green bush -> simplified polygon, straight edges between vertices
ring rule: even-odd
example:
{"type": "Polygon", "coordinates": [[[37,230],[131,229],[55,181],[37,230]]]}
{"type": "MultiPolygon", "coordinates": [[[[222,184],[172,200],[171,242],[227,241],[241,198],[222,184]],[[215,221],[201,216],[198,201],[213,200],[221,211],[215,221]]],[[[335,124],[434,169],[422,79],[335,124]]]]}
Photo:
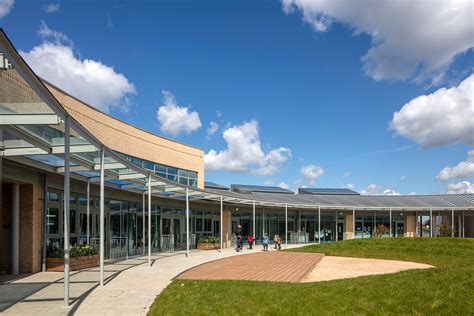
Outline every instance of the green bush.
{"type": "MultiPolygon", "coordinates": [[[[78,246],[74,246],[69,248],[69,258],[84,257],[97,255],[97,251],[95,249],[88,245],[82,245],[78,246]]],[[[47,249],[47,257],[54,258],[63,258],[64,256],[64,250],[56,246],[50,245],[47,249]]]]}

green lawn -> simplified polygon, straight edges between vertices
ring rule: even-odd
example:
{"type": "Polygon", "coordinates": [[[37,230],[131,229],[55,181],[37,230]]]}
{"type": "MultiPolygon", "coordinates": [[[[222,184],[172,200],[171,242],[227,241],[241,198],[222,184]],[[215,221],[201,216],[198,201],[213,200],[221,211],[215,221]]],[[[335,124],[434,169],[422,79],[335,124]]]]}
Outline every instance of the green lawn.
{"type": "Polygon", "coordinates": [[[338,242],[330,244],[315,245],[294,249],[289,251],[323,252],[327,255],[403,260],[430,264],[437,267],[433,269],[405,271],[400,273],[324,282],[299,284],[249,281],[190,281],[177,280],[173,282],[157,297],[150,311],[151,315],[309,315],[330,315],[353,314],[384,315],[393,314],[411,315],[415,314],[428,315],[474,315],[474,239],[429,238],[374,238],[338,242]]]}

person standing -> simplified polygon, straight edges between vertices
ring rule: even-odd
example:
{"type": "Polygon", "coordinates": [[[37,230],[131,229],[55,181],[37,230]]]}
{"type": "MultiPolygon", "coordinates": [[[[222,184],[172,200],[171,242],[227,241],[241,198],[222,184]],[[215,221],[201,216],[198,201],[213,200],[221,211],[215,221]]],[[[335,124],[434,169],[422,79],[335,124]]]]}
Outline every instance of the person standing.
{"type": "Polygon", "coordinates": [[[253,236],[249,235],[247,238],[248,246],[249,244],[249,249],[251,250],[253,246],[254,240],[253,236]]]}
{"type": "Polygon", "coordinates": [[[273,239],[274,243],[274,249],[277,249],[278,242],[279,236],[278,234],[275,234],[273,239]]]}
{"type": "Polygon", "coordinates": [[[262,245],[263,243],[263,249],[264,251],[268,251],[268,247],[270,242],[269,238],[267,234],[265,234],[263,238],[262,245]]]}
{"type": "Polygon", "coordinates": [[[282,239],[279,235],[278,238],[277,242],[278,246],[278,250],[281,250],[282,239]]]}
{"type": "Polygon", "coordinates": [[[241,225],[238,225],[237,228],[236,233],[235,231],[236,237],[236,250],[238,253],[241,249],[242,251],[243,241],[242,230],[241,225]]]}

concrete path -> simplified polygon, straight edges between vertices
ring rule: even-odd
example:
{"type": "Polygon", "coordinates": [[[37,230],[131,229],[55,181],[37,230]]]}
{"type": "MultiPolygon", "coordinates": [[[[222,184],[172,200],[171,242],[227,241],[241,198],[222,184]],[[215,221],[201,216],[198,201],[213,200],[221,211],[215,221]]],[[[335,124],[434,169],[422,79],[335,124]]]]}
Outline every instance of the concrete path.
{"type": "Polygon", "coordinates": [[[324,254],[316,253],[280,252],[262,252],[244,256],[232,257],[213,261],[193,268],[179,275],[179,279],[228,280],[242,280],[265,281],[290,282],[300,282],[316,265],[324,256],[324,254]]]}
{"type": "MultiPolygon", "coordinates": [[[[59,272],[49,272],[39,273],[23,278],[0,284],[0,314],[11,315],[63,315],[67,314],[76,315],[145,315],[156,297],[177,275],[193,267],[207,262],[232,256],[261,252],[261,247],[253,250],[245,250],[238,253],[231,249],[225,249],[221,252],[215,251],[193,251],[187,259],[182,251],[171,254],[162,254],[153,257],[154,261],[151,268],[148,267],[146,256],[105,265],[106,284],[103,288],[98,285],[99,275],[99,268],[83,270],[71,273],[70,280],[71,305],[68,309],[63,307],[63,274],[59,272]]],[[[293,246],[287,248],[302,246],[298,245],[293,246]]]]}

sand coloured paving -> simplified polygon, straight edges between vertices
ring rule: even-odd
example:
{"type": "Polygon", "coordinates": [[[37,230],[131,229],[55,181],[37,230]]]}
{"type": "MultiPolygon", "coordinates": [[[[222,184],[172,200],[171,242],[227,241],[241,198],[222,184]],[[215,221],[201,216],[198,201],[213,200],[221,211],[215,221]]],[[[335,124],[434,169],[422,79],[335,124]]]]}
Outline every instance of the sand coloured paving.
{"type": "Polygon", "coordinates": [[[395,273],[412,269],[422,269],[433,268],[433,266],[419,263],[393,260],[367,259],[346,257],[324,256],[318,263],[313,270],[302,279],[302,282],[309,282],[326,281],[340,279],[353,278],[363,276],[395,273]]]}
{"type": "Polygon", "coordinates": [[[177,277],[181,279],[223,280],[241,280],[264,281],[291,282],[300,282],[307,274],[311,272],[316,265],[324,256],[324,254],[316,253],[297,253],[273,251],[271,252],[262,252],[248,255],[222,259],[210,262],[193,268],[184,272],[177,277]]]}

